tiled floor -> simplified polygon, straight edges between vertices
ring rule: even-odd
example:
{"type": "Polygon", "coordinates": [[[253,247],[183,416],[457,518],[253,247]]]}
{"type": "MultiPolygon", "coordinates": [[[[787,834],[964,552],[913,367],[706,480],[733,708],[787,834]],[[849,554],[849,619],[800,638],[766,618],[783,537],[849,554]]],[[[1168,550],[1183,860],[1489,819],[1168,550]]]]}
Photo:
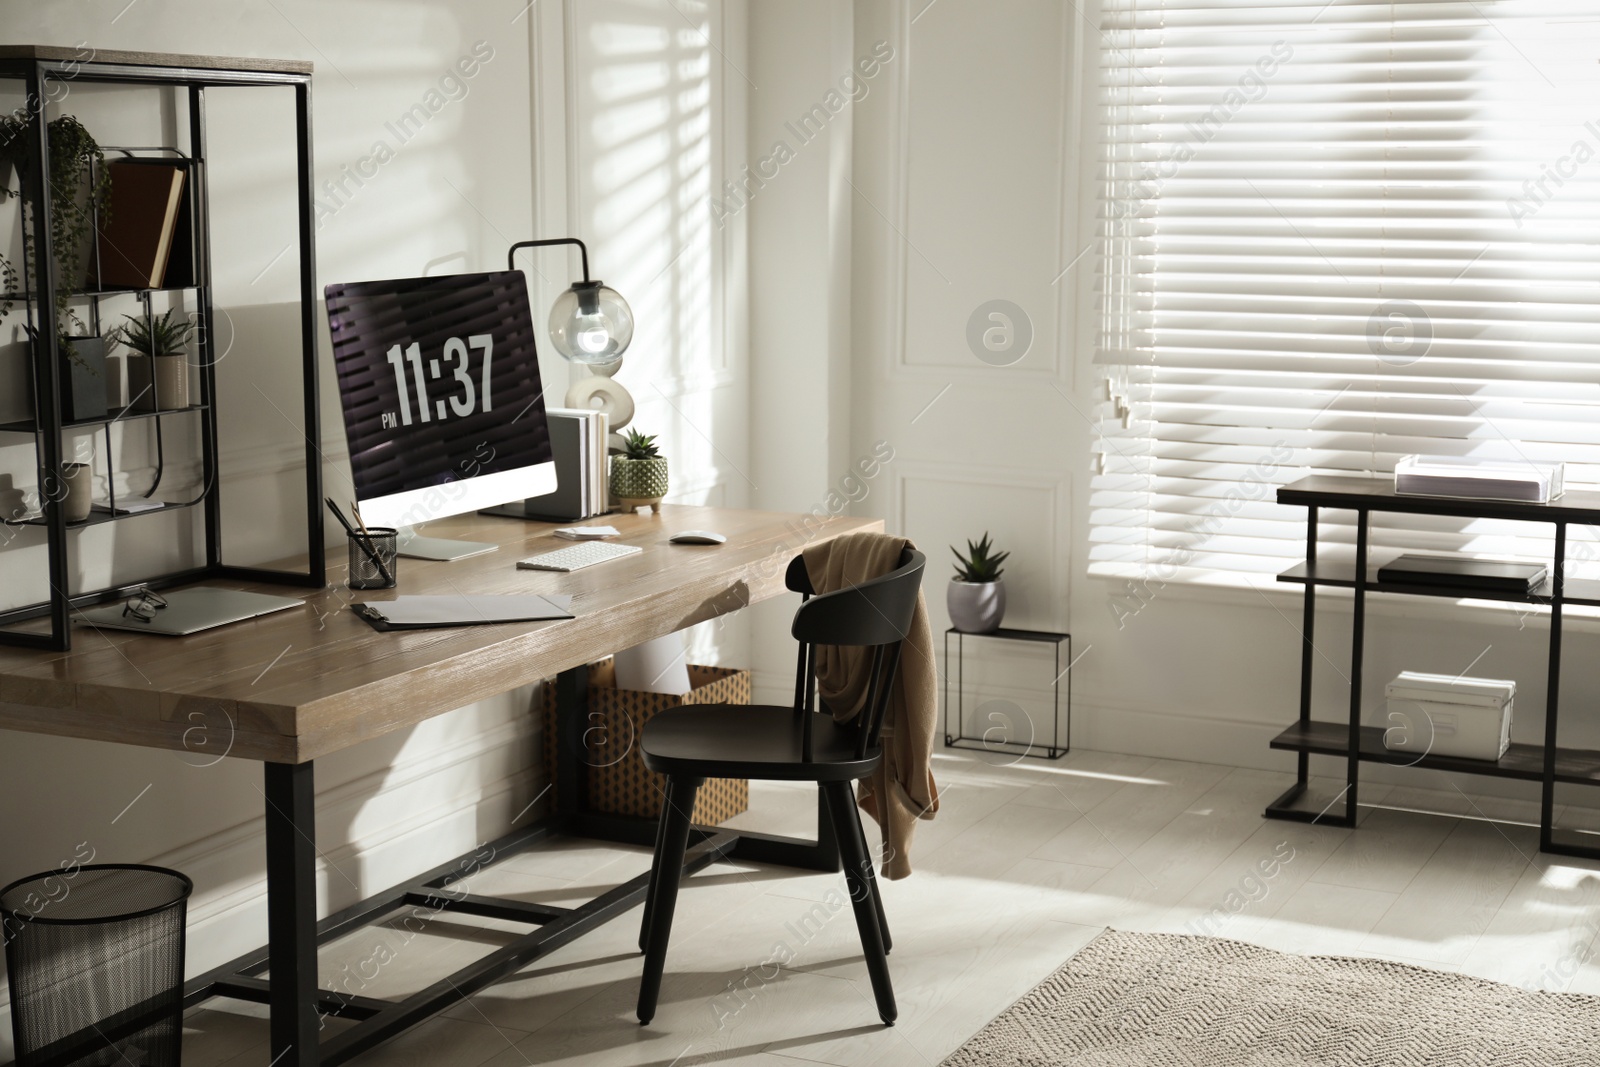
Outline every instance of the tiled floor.
{"type": "MultiPolygon", "coordinates": [[[[945,790],[942,813],[917,832],[913,878],[883,886],[895,947],[890,958],[901,1018],[892,1030],[879,1026],[841,878],[732,864],[715,865],[684,885],[659,1012],[648,1029],[634,1021],[639,908],[355,1062],[368,1067],[521,1067],[534,1064],[659,1065],[723,1062],[743,1064],[933,1065],[1107,925],[1136,930],[1211,933],[1290,951],[1391,958],[1533,987],[1600,993],[1600,864],[1543,856],[1530,827],[1382,808],[1364,810],[1357,832],[1262,820],[1261,810],[1289,781],[1288,775],[1079,751],[1058,763],[940,752],[936,770],[945,790]]],[[[350,937],[322,954],[323,983],[377,997],[409,993],[503,942],[510,927],[489,921],[436,920],[417,932],[383,927],[350,937]]],[[[519,856],[481,875],[473,889],[558,904],[580,901],[647,868],[644,850],[567,840],[555,849],[519,856]]],[[[217,1000],[190,1015],[184,1058],[189,1067],[266,1067],[266,1032],[261,1009],[217,1000]]],[[[1364,802],[1530,821],[1532,804],[1469,802],[1464,796],[1368,786],[1364,802]]],[[[786,834],[807,832],[814,793],[757,784],[754,807],[739,823],[786,834]]]]}

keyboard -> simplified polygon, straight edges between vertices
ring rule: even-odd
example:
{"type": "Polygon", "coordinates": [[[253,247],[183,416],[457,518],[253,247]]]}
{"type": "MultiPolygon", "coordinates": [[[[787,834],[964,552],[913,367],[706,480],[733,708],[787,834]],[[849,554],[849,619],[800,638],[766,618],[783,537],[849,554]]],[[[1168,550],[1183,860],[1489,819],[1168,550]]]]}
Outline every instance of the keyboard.
{"type": "Polygon", "coordinates": [[[516,563],[517,569],[569,572],[607,561],[638,553],[642,550],[638,546],[591,541],[520,560],[516,563]]]}

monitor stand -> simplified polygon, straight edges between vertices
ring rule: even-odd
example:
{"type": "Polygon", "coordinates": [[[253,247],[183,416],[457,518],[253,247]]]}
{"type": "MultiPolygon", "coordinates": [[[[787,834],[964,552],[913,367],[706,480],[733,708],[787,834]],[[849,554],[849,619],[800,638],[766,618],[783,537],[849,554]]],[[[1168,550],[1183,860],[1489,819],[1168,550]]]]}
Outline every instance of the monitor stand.
{"type": "Polygon", "coordinates": [[[419,534],[414,526],[404,526],[398,530],[398,555],[403,557],[439,561],[452,561],[497,551],[497,544],[426,537],[419,534]]]}

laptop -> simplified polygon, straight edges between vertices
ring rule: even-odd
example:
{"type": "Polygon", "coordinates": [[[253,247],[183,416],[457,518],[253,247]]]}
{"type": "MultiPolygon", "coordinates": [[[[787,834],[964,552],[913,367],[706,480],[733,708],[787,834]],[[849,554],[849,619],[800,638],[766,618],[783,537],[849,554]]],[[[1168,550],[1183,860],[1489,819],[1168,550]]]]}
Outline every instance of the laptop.
{"type": "Polygon", "coordinates": [[[76,612],[73,617],[77,621],[94,627],[125,630],[169,636],[183,636],[303,605],[303,600],[232,590],[201,587],[179,590],[163,594],[168,606],[145,612],[153,616],[147,621],[126,610],[124,601],[76,612]]]}

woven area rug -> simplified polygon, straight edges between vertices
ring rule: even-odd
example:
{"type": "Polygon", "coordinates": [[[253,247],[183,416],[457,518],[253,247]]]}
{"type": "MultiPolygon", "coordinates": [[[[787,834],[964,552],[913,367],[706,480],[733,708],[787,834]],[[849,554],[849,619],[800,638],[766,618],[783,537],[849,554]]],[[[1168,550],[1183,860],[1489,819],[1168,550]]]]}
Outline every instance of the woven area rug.
{"type": "Polygon", "coordinates": [[[1195,936],[1136,934],[1107,930],[950,1056],[945,1067],[1064,1065],[1075,1067],[1505,1067],[1575,1067],[1600,1063],[1600,998],[1529,991],[1476,979],[1375,960],[1293,956],[1237,942],[1195,936]]]}

